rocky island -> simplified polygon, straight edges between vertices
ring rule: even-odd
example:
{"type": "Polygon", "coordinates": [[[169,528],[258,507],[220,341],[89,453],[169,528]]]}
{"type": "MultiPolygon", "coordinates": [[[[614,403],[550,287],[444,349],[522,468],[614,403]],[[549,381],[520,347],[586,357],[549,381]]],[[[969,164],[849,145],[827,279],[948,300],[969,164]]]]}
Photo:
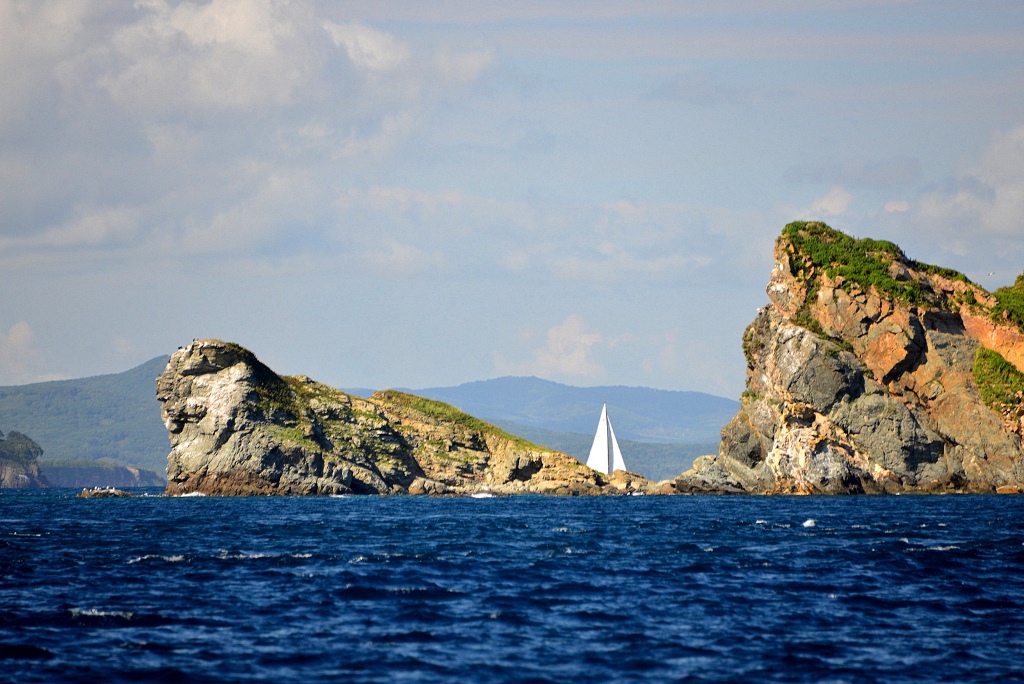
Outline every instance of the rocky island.
{"type": "Polygon", "coordinates": [[[956,271],[911,260],[892,242],[852,238],[821,223],[800,222],[787,225],[775,244],[775,265],[766,288],[770,301],[744,333],[743,347],[747,363],[747,386],[739,413],[723,430],[718,455],[702,457],[673,484],[678,492],[788,493],[1021,492],[1024,481],[1024,372],[1024,275],[1009,287],[989,293],[956,271]]]}
{"type": "Polygon", "coordinates": [[[302,376],[280,377],[242,346],[215,340],[199,340],[176,351],[157,380],[157,397],[171,443],[167,472],[167,494],[254,495],[422,494],[449,495],[539,493],[565,495],[620,494],[649,491],[655,486],[642,477],[618,470],[611,478],[590,469],[572,457],[536,446],[445,404],[389,389],[364,400],[302,376]]]}

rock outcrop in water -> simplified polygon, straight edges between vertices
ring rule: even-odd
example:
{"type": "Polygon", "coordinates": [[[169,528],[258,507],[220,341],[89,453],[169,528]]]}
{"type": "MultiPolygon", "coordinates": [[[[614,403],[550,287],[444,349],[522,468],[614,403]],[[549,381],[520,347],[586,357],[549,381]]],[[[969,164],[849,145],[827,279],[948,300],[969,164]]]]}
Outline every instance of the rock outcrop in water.
{"type": "Polygon", "coordinates": [[[776,242],[774,266],[767,289],[770,301],[744,333],[743,344],[749,374],[740,412],[723,430],[719,454],[698,459],[674,484],[681,492],[794,493],[852,493],[976,491],[1020,492],[1024,477],[1024,421],[1024,275],[1014,286],[989,293],[954,271],[909,260],[894,243],[855,239],[817,223],[789,224],[776,242]]]}
{"type": "Polygon", "coordinates": [[[38,459],[44,452],[36,442],[19,432],[12,431],[5,437],[0,431],[0,488],[15,488],[22,489],[47,487],[49,483],[39,474],[38,459]]]}
{"type": "Polygon", "coordinates": [[[642,477],[619,471],[609,479],[566,455],[540,448],[445,404],[394,391],[377,392],[369,400],[349,395],[305,377],[280,377],[239,345],[204,339],[177,350],[157,382],[157,395],[171,442],[167,473],[169,494],[261,495],[268,494],[330,495],[347,493],[461,495],[483,492],[498,494],[531,493],[578,495],[625,493],[645,490],[652,485],[642,477]]]}

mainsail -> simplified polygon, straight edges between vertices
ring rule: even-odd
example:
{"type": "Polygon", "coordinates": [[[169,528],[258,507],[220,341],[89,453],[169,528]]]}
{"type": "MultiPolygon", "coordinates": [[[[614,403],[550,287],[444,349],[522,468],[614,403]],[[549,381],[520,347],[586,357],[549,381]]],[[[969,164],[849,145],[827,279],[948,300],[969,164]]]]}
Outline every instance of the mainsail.
{"type": "Polygon", "coordinates": [[[611,474],[616,470],[627,470],[607,413],[606,403],[603,407],[597,431],[587,463],[588,467],[605,474],[611,474]]]}

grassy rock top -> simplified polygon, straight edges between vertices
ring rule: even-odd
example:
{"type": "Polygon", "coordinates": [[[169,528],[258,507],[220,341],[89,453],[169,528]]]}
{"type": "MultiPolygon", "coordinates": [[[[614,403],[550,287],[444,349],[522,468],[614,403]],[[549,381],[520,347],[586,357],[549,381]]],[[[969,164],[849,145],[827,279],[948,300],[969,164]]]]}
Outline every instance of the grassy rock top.
{"type": "MultiPolygon", "coordinates": [[[[889,241],[866,238],[858,239],[836,230],[821,222],[792,222],[784,228],[780,237],[780,245],[789,252],[791,265],[794,275],[813,284],[817,276],[826,275],[848,292],[855,287],[865,292],[873,289],[880,296],[908,305],[922,305],[936,308],[949,309],[952,302],[933,286],[927,276],[931,275],[977,287],[963,274],[955,270],[912,260],[907,257],[898,245],[889,241]]],[[[813,286],[809,294],[814,294],[813,286]]]]}
{"type": "Polygon", "coordinates": [[[0,460],[5,460],[19,465],[26,466],[34,464],[44,452],[39,445],[27,436],[17,431],[10,431],[4,439],[4,434],[0,431],[0,460]]]}
{"type": "Polygon", "coordinates": [[[991,308],[991,316],[997,321],[1001,319],[1013,322],[1020,332],[1024,333],[1024,273],[1016,278],[1014,285],[1001,288],[995,291],[993,295],[996,300],[996,305],[991,308]]]}

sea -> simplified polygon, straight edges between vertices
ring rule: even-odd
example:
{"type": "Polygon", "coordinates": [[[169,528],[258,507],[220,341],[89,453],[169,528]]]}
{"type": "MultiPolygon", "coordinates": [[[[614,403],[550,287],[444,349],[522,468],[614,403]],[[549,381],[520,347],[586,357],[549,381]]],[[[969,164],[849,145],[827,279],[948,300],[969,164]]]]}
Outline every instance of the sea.
{"type": "Polygon", "coordinates": [[[724,497],[707,496],[566,498],[530,496],[491,499],[356,496],[341,498],[240,498],[140,496],[122,499],[79,499],[69,490],[0,492],[0,682],[976,682],[1024,681],[1024,496],[724,497]]]}

